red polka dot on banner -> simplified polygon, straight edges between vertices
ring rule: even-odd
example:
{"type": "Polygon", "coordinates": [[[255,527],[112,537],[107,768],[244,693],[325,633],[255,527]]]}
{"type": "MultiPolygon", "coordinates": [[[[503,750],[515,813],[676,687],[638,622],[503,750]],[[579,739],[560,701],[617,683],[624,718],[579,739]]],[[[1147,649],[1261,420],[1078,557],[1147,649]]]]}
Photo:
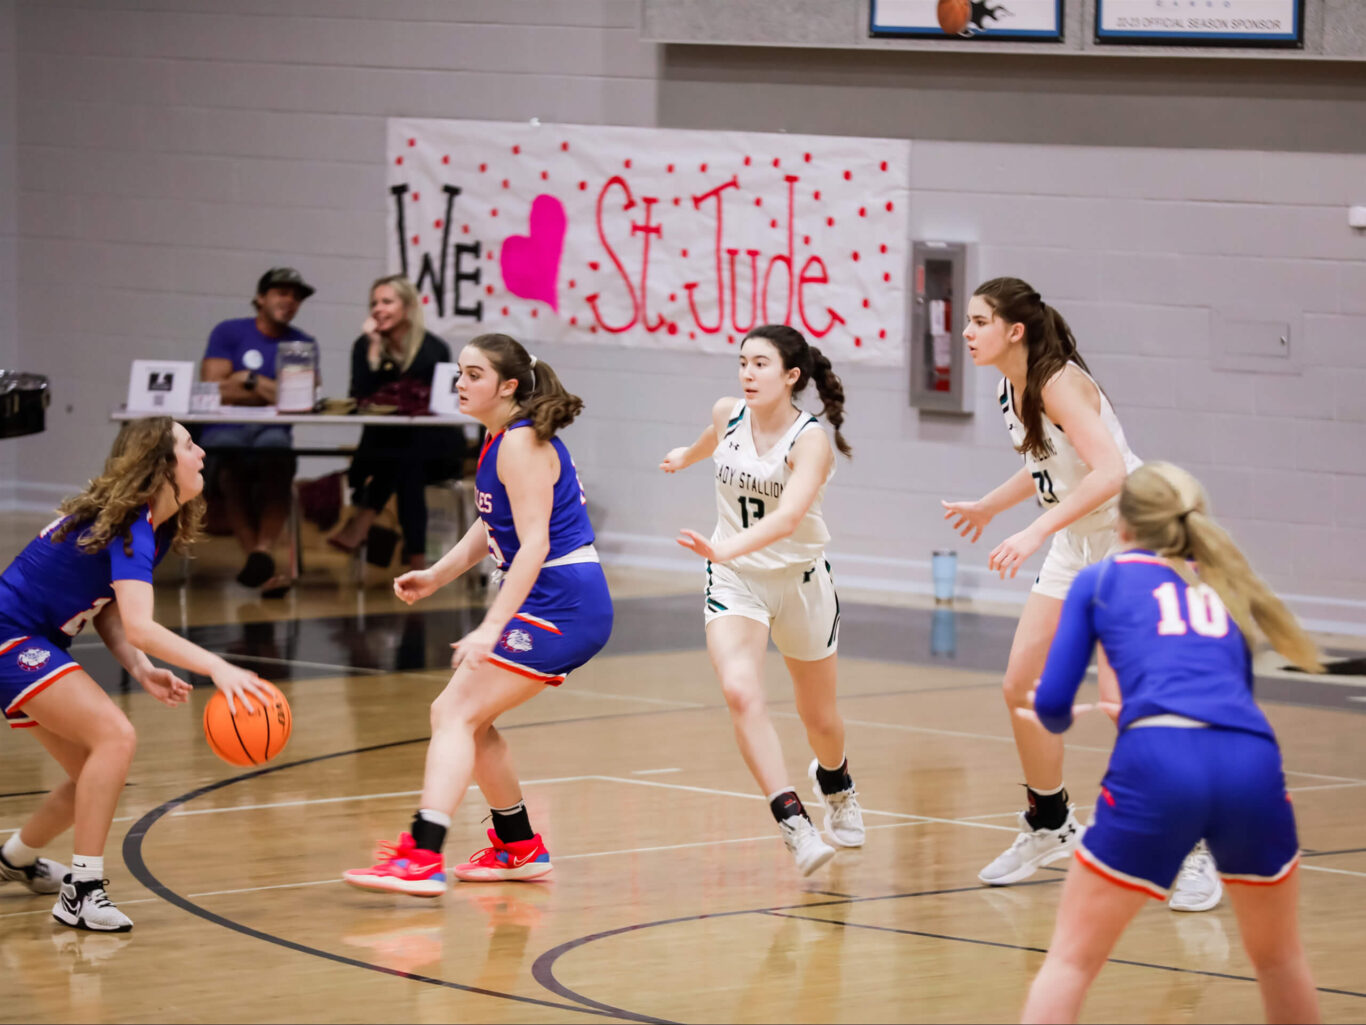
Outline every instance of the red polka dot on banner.
{"type": "Polygon", "coordinates": [[[856,250],[852,252],[851,257],[854,262],[858,262],[860,259],[860,252],[856,250]]]}
{"type": "Polygon", "coordinates": [[[597,333],[598,329],[597,323],[590,325],[589,329],[591,333],[597,333]]]}
{"type": "Polygon", "coordinates": [[[734,335],[728,334],[727,339],[729,344],[735,344],[735,339],[734,335]]]}
{"type": "Polygon", "coordinates": [[[630,169],[632,165],[632,161],[629,157],[623,160],[623,165],[625,169],[630,169]]]}
{"type": "Polygon", "coordinates": [[[778,225],[777,219],[771,219],[770,224],[770,229],[776,229],[778,225]]]}
{"type": "Polygon", "coordinates": [[[442,155],[441,161],[443,165],[448,165],[450,160],[449,155],[442,155]]]}
{"type": "Polygon", "coordinates": [[[462,234],[470,234],[470,226],[467,224],[463,224],[461,227],[462,234]]]}
{"type": "Polygon", "coordinates": [[[887,245],[884,243],[879,246],[879,251],[882,255],[887,253],[887,245]]]}
{"type": "Polygon", "coordinates": [[[415,191],[412,196],[413,200],[416,201],[420,200],[420,193],[415,191]]]}
{"type": "Polygon", "coordinates": [[[751,166],[751,158],[748,154],[743,159],[744,166],[751,166]]]}
{"type": "Polygon", "coordinates": [[[892,212],[894,209],[894,204],[892,201],[888,201],[885,205],[886,212],[892,212]]]}
{"type": "Polygon", "coordinates": [[[861,217],[866,217],[867,215],[866,207],[860,207],[857,214],[861,217]]]}
{"type": "Polygon", "coordinates": [[[880,329],[878,335],[879,339],[886,339],[886,329],[880,329]]]}
{"type": "Polygon", "coordinates": [[[852,172],[849,170],[845,170],[843,173],[843,178],[847,181],[851,180],[852,176],[852,172]]]}
{"type": "Polygon", "coordinates": [[[891,279],[891,276],[889,272],[884,272],[883,276],[883,281],[889,283],[891,279]]]}
{"type": "Polygon", "coordinates": [[[755,198],[754,203],[755,207],[761,207],[763,203],[762,197],[760,196],[755,198]]]}
{"type": "Polygon", "coordinates": [[[511,147],[511,151],[515,156],[521,153],[520,145],[514,145],[511,147]]]}
{"type": "Polygon", "coordinates": [[[491,295],[494,293],[494,286],[490,284],[485,286],[486,294],[491,295]]]}
{"type": "Polygon", "coordinates": [[[562,141],[560,145],[561,151],[568,151],[569,147],[569,143],[566,141],[562,141]]]}
{"type": "Polygon", "coordinates": [[[498,208],[493,208],[490,212],[490,217],[498,217],[498,208]]]}
{"type": "Polygon", "coordinates": [[[821,197],[821,190],[815,190],[813,194],[813,200],[820,201],[821,197]]]}
{"type": "Polygon", "coordinates": [[[540,173],[541,180],[548,180],[548,171],[542,170],[540,173]]]}
{"type": "Polygon", "coordinates": [[[408,147],[416,147],[416,138],[408,138],[408,147]]]}
{"type": "Polygon", "coordinates": [[[431,298],[427,295],[422,295],[422,302],[424,305],[429,304],[431,298]]]}
{"type": "Polygon", "coordinates": [[[706,173],[708,165],[704,162],[699,165],[699,171],[702,173],[706,173]]]}
{"type": "Polygon", "coordinates": [[[530,315],[533,319],[538,317],[538,312],[539,312],[537,308],[531,308],[530,315]]]}
{"type": "Polygon", "coordinates": [[[576,315],[569,317],[569,322],[572,326],[576,326],[578,322],[578,319],[576,315]]]}
{"type": "Polygon", "coordinates": [[[501,307],[501,316],[505,317],[509,316],[510,312],[509,308],[506,306],[501,307]]]}
{"type": "Polygon", "coordinates": [[[599,270],[600,264],[596,261],[589,261],[588,266],[590,270],[595,271],[599,270]]]}
{"type": "Polygon", "coordinates": [[[666,167],[666,172],[670,174],[674,173],[675,169],[675,164],[669,163],[666,167]]]}
{"type": "Polygon", "coordinates": [[[880,164],[880,170],[884,172],[888,171],[888,162],[884,160],[880,164]]]}
{"type": "Polygon", "coordinates": [[[861,347],[862,343],[861,337],[855,335],[854,342],[855,347],[861,347]]]}
{"type": "Polygon", "coordinates": [[[696,340],[696,333],[693,331],[689,331],[688,336],[690,340],[696,340]]]}
{"type": "Polygon", "coordinates": [[[572,290],[572,289],[576,288],[576,279],[569,279],[567,283],[567,287],[572,290]]]}
{"type": "Polygon", "coordinates": [[[582,191],[586,190],[587,186],[587,182],[581,180],[578,184],[578,188],[582,191]]]}
{"type": "Polygon", "coordinates": [[[806,163],[810,163],[812,159],[811,153],[807,152],[803,154],[803,158],[806,163]]]}
{"type": "Polygon", "coordinates": [[[865,310],[870,307],[870,301],[867,297],[862,300],[862,306],[865,310]]]}
{"type": "Polygon", "coordinates": [[[485,173],[487,169],[487,163],[480,163],[478,169],[480,173],[485,173]]]}
{"type": "Polygon", "coordinates": [[[501,182],[501,186],[504,190],[509,188],[509,180],[505,178],[501,182]]]}
{"type": "Polygon", "coordinates": [[[780,166],[780,158],[775,157],[772,161],[772,165],[775,169],[780,166]]]}
{"type": "Polygon", "coordinates": [[[402,165],[404,161],[402,156],[397,156],[395,159],[395,165],[402,165]]]}
{"type": "Polygon", "coordinates": [[[670,293],[668,299],[669,297],[669,302],[676,302],[677,298],[676,293],[670,293]]]}
{"type": "Polygon", "coordinates": [[[487,260],[493,260],[495,257],[494,251],[491,247],[485,254],[487,260]]]}
{"type": "Polygon", "coordinates": [[[681,258],[688,258],[689,251],[686,247],[681,250],[681,258]]]}
{"type": "Polygon", "coordinates": [[[803,245],[809,246],[811,241],[809,235],[803,235],[803,245]]]}
{"type": "Polygon", "coordinates": [[[441,229],[443,225],[443,220],[438,219],[433,222],[435,229],[441,229]]]}
{"type": "Polygon", "coordinates": [[[417,245],[419,242],[419,236],[415,233],[411,238],[412,244],[417,245]]]}
{"type": "Polygon", "coordinates": [[[673,205],[678,206],[682,203],[680,197],[673,197],[672,202],[673,205]]]}
{"type": "Polygon", "coordinates": [[[827,226],[833,227],[835,223],[835,219],[832,217],[827,217],[826,224],[827,222],[827,226]]]}
{"type": "Polygon", "coordinates": [[[672,335],[676,335],[679,329],[677,323],[671,322],[668,325],[667,330],[668,334],[672,335]]]}

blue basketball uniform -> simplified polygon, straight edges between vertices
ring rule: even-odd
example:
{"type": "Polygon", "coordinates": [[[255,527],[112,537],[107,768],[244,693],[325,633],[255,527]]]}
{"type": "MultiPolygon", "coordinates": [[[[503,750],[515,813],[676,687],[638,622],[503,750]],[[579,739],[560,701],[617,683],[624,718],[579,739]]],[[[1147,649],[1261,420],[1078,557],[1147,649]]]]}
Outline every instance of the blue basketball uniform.
{"type": "MultiPolygon", "coordinates": [[[[529,595],[502,634],[489,659],[506,670],[553,685],[561,684],[568,673],[588,662],[606,643],[612,630],[613,612],[611,598],[593,542],[594,533],[586,513],[586,499],[569,452],[561,440],[553,437],[550,442],[560,461],[560,473],[554,485],[549,530],[550,550],[529,595]]],[[[490,553],[501,573],[506,571],[520,548],[507,490],[497,473],[498,452],[507,431],[530,426],[530,420],[520,420],[487,439],[480,455],[476,475],[477,507],[488,535],[490,553]]]]}
{"type": "Polygon", "coordinates": [[[1080,571],[1069,592],[1036,696],[1036,710],[1045,727],[1060,734],[1071,725],[1071,707],[1097,640],[1117,674],[1122,697],[1119,733],[1093,817],[1076,855],[1085,865],[1114,881],[1164,900],[1189,850],[1203,836],[1222,876],[1230,882],[1275,883],[1287,876],[1299,861],[1296,828],[1274,731],[1254,699],[1250,653],[1245,638],[1211,586],[1188,584],[1165,559],[1137,550],[1118,554],[1080,571]]]}
{"type": "Polygon", "coordinates": [[[128,532],[128,543],[120,536],[99,552],[89,553],[77,547],[82,531],[78,526],[57,543],[50,537],[65,518],[54,521],[21,551],[0,577],[0,705],[12,729],[36,725],[21,709],[34,696],[80,666],[67,653],[73,639],[114,597],[113,580],[140,580],[151,584],[154,566],[161,560],[174,529],[174,519],[153,530],[150,509],[133,520],[128,532]]]}

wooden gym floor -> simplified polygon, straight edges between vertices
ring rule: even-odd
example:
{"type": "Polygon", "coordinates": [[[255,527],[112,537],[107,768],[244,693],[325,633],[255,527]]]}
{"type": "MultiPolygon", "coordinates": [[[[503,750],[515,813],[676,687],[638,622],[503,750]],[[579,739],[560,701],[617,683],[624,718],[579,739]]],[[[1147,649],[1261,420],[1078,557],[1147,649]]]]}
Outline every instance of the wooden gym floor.
{"type": "MultiPolygon", "coordinates": [[[[305,577],[286,599],[264,603],[232,581],[239,557],[230,541],[206,542],[188,587],[177,587],[178,561],[163,567],[157,618],[280,683],[294,707],[294,737],[270,766],[242,772],[216,760],[203,741],[199,717],[212,686],[202,680],[190,709],[167,710],[125,682],[94,634],[77,638],[77,656],[130,716],[142,739],[106,854],[112,895],[137,923],[127,936],[80,933],[53,924],[49,899],[0,888],[0,1021],[523,1021],[830,1022],[1015,1020],[1050,935],[1062,871],[1046,869],[1025,885],[996,890],[978,885],[975,872],[1014,838],[1019,770],[998,688],[1014,620],[991,610],[951,612],[845,592],[840,679],[850,758],[870,828],[868,843],[805,881],[797,874],[741,761],[703,646],[698,581],[638,572],[612,573],[618,620],[609,649],[568,681],[505,717],[535,826],[545,834],[557,868],[548,883],[457,884],[437,902],[346,889],[337,878],[407,826],[421,781],[429,702],[445,683],[448,645],[477,619],[454,588],[411,610],[394,601],[377,569],[363,591],[351,586],[345,561],[311,541],[305,577]]],[[[1304,846],[1302,919],[1326,1021],[1366,1020],[1366,677],[1305,678],[1264,660],[1258,688],[1283,744],[1304,846]]],[[[1262,1010],[1229,908],[1183,916],[1152,902],[1122,941],[1084,1008],[1091,1021],[1259,1021],[1262,1010]]],[[[58,772],[37,746],[16,731],[0,742],[0,837],[15,828],[58,772]]],[[[1092,718],[1068,735],[1068,785],[1080,805],[1090,805],[1114,735],[1109,722],[1092,718]]],[[[769,696],[792,776],[805,795],[809,753],[779,658],[770,656],[769,696]]],[[[486,806],[474,790],[454,818],[446,853],[459,859],[482,845],[486,806]]],[[[41,524],[41,518],[8,517],[0,527],[5,562],[41,524]]],[[[67,859],[69,835],[48,853],[67,859]]]]}

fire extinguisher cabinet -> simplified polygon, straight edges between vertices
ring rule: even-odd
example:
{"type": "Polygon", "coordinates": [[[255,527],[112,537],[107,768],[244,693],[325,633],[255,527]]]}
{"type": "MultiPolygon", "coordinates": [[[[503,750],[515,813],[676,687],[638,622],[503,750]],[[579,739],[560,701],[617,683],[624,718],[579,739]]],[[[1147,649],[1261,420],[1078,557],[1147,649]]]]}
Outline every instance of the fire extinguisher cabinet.
{"type": "Polygon", "coordinates": [[[922,410],[948,414],[971,415],[973,390],[970,379],[972,368],[961,334],[969,298],[969,269],[970,247],[967,243],[915,241],[912,248],[913,258],[911,300],[910,405],[922,410]]]}

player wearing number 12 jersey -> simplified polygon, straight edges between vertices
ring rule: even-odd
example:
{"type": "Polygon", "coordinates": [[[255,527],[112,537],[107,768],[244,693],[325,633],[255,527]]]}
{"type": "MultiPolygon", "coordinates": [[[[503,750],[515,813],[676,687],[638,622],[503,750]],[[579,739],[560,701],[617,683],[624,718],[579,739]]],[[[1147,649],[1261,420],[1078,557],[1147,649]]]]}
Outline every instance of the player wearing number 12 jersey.
{"type": "Polygon", "coordinates": [[[711,539],[684,529],[677,541],[706,559],[705,621],[708,651],[721,682],[742,754],[769,805],[802,874],[814,872],[835,854],[814,827],[789,779],[777,735],[764,705],[763,666],[769,636],[784,657],[795,688],[796,705],[816,757],[808,770],[816,799],[826,807],[826,831],[839,846],[861,847],[866,833],[844,750],[844,726],[836,706],[839,603],[823,548],[830,537],[821,514],[821,498],[835,468],[832,447],[817,418],[794,405],[794,396],[813,380],[841,453],[851,454],[842,434],[844,390],[828,359],[792,327],[771,324],[750,330],[740,347],[740,379],[745,398],[723,398],[714,405],[712,422],[693,445],[670,450],[660,467],[670,474],[712,455],[719,519],[711,539]]]}

